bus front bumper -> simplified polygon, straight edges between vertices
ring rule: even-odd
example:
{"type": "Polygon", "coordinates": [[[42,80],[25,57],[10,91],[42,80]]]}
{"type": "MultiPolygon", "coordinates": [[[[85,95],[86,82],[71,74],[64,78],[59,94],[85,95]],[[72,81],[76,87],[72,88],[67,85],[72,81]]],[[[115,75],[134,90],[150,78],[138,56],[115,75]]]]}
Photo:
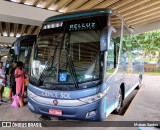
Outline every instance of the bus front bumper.
{"type": "Polygon", "coordinates": [[[61,117],[70,119],[87,120],[104,120],[105,117],[103,116],[105,115],[102,111],[100,106],[101,106],[100,104],[102,103],[102,99],[94,102],[92,103],[74,107],[72,106],[73,107],[60,106],[41,104],[35,101],[29,97],[28,98],[28,105],[30,110],[35,113],[46,116],[55,117],[61,117]],[[61,116],[53,115],[49,113],[49,109],[61,110],[62,111],[62,115],[61,116]]]}

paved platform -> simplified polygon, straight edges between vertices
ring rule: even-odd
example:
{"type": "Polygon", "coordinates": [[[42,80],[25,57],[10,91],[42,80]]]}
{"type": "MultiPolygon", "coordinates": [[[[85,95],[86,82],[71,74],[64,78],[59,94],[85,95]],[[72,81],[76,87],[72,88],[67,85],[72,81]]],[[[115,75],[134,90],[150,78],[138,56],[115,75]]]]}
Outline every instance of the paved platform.
{"type": "MultiPolygon", "coordinates": [[[[125,101],[124,110],[122,113],[122,115],[116,115],[112,114],[105,120],[108,121],[160,121],[160,76],[144,76],[143,83],[143,85],[139,91],[135,90],[130,94],[129,98],[125,101]],[[131,104],[128,106],[129,102],[131,104]]],[[[40,115],[35,114],[30,112],[27,105],[24,107],[17,109],[13,109],[11,108],[9,103],[4,103],[6,104],[0,105],[0,121],[39,121],[41,120],[40,115]]],[[[138,128],[103,128],[105,127],[97,128],[99,127],[93,128],[87,127],[86,130],[90,129],[95,130],[107,130],[138,130],[138,128]]],[[[74,128],[71,127],[67,128],[41,128],[44,129],[48,129],[65,130],[63,129],[70,130],[82,130],[82,128],[74,128]]],[[[156,130],[156,128],[140,128],[143,130],[156,130]]],[[[57,118],[50,118],[53,120],[57,120],[57,118]]]]}

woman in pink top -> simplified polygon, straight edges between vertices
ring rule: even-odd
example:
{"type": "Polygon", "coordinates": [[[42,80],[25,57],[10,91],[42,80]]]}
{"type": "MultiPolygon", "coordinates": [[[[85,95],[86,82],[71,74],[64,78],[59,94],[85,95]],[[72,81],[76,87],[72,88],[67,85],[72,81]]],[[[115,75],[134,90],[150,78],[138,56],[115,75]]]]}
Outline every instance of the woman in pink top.
{"type": "Polygon", "coordinates": [[[16,88],[16,94],[21,95],[23,98],[24,94],[24,84],[25,74],[24,69],[23,71],[24,66],[23,62],[19,61],[18,63],[17,61],[17,68],[15,70],[15,74],[16,88]]]}

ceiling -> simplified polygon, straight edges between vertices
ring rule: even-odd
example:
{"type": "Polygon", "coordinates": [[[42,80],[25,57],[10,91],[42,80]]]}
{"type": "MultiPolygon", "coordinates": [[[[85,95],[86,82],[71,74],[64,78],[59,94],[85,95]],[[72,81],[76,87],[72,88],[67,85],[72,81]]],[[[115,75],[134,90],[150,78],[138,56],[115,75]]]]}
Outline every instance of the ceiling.
{"type": "Polygon", "coordinates": [[[7,1],[16,2],[20,4],[23,4],[32,6],[45,9],[52,10],[64,13],[69,12],[80,10],[90,9],[101,8],[110,8],[119,12],[129,25],[145,24],[151,22],[151,21],[155,21],[160,19],[160,0],[5,0],[7,1]]]}
{"type": "Polygon", "coordinates": [[[28,25],[16,23],[2,22],[0,22],[0,34],[1,36],[16,37],[20,37],[21,35],[32,34],[33,34],[33,35],[38,33],[40,28],[39,26],[28,25]]]}
{"type": "MultiPolygon", "coordinates": [[[[7,1],[16,3],[45,9],[45,10],[49,10],[63,13],[75,11],[80,10],[90,9],[103,8],[110,8],[117,11],[119,13],[120,13],[125,20],[129,26],[134,26],[147,24],[153,22],[159,21],[160,19],[160,0],[4,0],[7,1]]],[[[0,36],[17,37],[27,34],[38,34],[40,27],[38,26],[30,25],[15,23],[6,22],[0,21],[0,36]]]]}
{"type": "MultiPolygon", "coordinates": [[[[40,27],[38,26],[30,25],[15,23],[4,22],[0,22],[0,36],[11,37],[19,37],[25,35],[32,34],[34,35],[38,34],[38,33],[40,29],[40,27]]],[[[11,46],[7,43],[8,44],[3,43],[0,42],[0,47],[6,47],[11,46]]]]}

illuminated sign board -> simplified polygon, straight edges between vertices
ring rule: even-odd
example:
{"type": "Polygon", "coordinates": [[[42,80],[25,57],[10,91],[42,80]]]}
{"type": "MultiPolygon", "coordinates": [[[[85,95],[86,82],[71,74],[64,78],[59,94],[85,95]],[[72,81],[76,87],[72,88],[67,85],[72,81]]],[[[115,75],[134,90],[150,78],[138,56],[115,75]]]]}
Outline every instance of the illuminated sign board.
{"type": "Polygon", "coordinates": [[[56,23],[51,23],[44,25],[42,29],[48,29],[62,27],[63,26],[63,22],[54,22],[56,23]]]}
{"type": "Polygon", "coordinates": [[[83,30],[94,30],[96,27],[96,23],[95,22],[89,23],[90,22],[86,23],[81,23],[75,24],[77,23],[73,24],[70,24],[69,27],[69,31],[83,30]]]}
{"type": "Polygon", "coordinates": [[[106,26],[107,22],[107,17],[105,16],[94,16],[96,17],[92,17],[77,19],[71,19],[64,21],[56,21],[48,23],[44,25],[43,24],[42,30],[52,29],[56,30],[56,31],[61,29],[62,30],[66,29],[64,30],[68,32],[71,31],[78,31],[93,30],[101,30],[106,26]]]}
{"type": "Polygon", "coordinates": [[[100,30],[104,28],[106,26],[107,22],[107,17],[105,16],[94,16],[96,17],[91,17],[78,19],[74,19],[72,20],[66,21],[66,30],[69,31],[78,31],[93,30],[100,30]]]}

